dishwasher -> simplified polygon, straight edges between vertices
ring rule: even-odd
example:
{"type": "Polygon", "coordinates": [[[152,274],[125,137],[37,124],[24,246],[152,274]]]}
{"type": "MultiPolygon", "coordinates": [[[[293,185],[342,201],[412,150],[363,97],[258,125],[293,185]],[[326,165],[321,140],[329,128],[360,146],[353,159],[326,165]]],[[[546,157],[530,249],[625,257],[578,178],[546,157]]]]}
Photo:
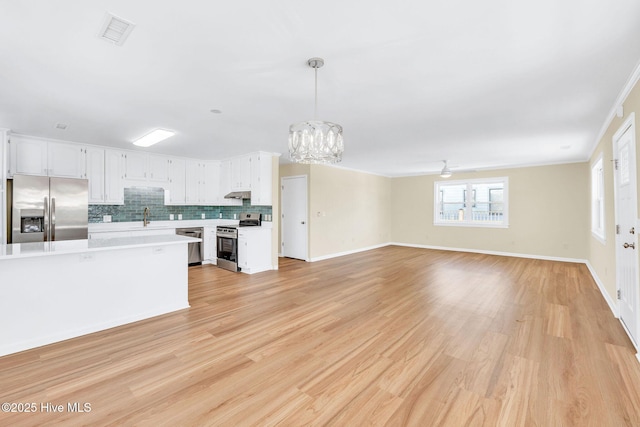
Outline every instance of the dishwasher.
{"type": "Polygon", "coordinates": [[[201,227],[195,227],[191,228],[180,228],[176,229],[176,234],[184,236],[198,238],[202,240],[199,242],[193,242],[188,244],[188,265],[198,265],[202,264],[203,258],[203,228],[201,227]]]}

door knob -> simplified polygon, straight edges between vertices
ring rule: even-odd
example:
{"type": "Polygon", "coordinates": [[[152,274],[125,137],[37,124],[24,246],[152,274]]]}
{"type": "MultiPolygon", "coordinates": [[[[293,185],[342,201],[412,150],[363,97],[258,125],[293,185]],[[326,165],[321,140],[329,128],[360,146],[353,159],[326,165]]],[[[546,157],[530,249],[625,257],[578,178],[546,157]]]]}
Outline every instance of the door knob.
{"type": "Polygon", "coordinates": [[[630,243],[624,243],[623,247],[626,248],[630,248],[635,249],[635,245],[634,243],[628,244],[630,243]]]}

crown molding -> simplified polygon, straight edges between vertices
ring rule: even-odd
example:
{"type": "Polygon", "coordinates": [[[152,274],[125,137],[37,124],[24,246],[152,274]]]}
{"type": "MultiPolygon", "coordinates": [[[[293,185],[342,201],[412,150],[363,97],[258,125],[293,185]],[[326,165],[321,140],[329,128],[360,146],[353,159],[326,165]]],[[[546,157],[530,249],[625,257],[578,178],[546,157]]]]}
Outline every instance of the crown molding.
{"type": "Polygon", "coordinates": [[[616,116],[617,110],[624,103],[631,92],[640,79],[640,62],[638,62],[622,90],[619,94],[616,100],[604,122],[596,138],[590,151],[589,158],[592,157],[599,143],[604,136],[607,130],[616,116]]]}

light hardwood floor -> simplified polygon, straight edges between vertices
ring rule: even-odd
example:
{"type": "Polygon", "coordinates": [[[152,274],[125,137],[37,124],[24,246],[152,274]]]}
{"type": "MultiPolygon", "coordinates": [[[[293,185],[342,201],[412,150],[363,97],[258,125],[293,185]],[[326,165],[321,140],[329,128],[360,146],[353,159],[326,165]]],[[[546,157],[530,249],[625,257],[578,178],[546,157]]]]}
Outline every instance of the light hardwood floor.
{"type": "Polygon", "coordinates": [[[0,425],[69,425],[214,426],[321,425],[344,426],[377,425],[406,426],[640,426],[640,365],[618,320],[614,318],[584,265],[399,247],[388,247],[311,264],[282,258],[279,271],[248,275],[231,273],[212,266],[190,267],[190,309],[14,355],[0,358],[0,402],[37,403],[36,414],[0,413],[0,425]],[[91,412],[69,413],[68,402],[90,403],[91,412]],[[41,404],[65,405],[62,413],[44,412],[41,404]]]}

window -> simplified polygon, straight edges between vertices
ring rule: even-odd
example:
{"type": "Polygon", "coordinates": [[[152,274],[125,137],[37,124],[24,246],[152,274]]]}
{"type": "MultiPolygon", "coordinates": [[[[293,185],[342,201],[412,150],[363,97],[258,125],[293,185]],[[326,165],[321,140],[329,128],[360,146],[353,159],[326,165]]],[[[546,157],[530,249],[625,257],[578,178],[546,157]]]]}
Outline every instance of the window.
{"type": "Polygon", "coordinates": [[[604,203],[604,183],[603,164],[602,153],[591,167],[591,202],[592,206],[591,211],[591,226],[592,234],[599,240],[604,243],[605,239],[604,203]]]}
{"type": "Polygon", "coordinates": [[[493,227],[508,227],[508,177],[459,181],[439,181],[435,182],[434,225],[447,225],[493,227]]]}

